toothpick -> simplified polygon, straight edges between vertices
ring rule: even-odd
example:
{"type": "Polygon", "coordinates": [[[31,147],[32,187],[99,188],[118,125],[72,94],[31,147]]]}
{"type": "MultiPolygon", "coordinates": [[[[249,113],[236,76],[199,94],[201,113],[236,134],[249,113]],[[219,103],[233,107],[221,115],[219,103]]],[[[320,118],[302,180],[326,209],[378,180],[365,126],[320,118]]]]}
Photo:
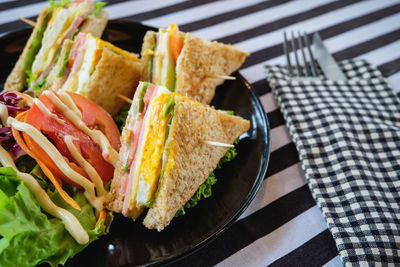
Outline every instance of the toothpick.
{"type": "Polygon", "coordinates": [[[236,77],[232,76],[221,75],[211,74],[209,75],[207,75],[211,78],[221,79],[226,80],[236,80],[236,77]]]}
{"type": "Polygon", "coordinates": [[[224,147],[234,147],[234,145],[224,143],[213,141],[203,141],[203,143],[210,145],[224,147]]]}
{"type": "Polygon", "coordinates": [[[130,104],[132,104],[133,101],[129,98],[121,94],[118,94],[118,97],[130,104]]]}
{"type": "Polygon", "coordinates": [[[34,27],[35,27],[36,23],[36,22],[33,21],[22,17],[19,18],[19,19],[24,22],[34,27]]]}

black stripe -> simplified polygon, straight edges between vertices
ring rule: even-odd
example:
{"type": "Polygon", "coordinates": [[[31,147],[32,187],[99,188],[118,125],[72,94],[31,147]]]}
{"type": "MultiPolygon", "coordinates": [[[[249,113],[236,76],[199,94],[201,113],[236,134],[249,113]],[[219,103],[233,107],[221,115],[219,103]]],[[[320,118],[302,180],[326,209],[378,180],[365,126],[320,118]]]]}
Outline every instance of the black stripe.
{"type": "MultiPolygon", "coordinates": [[[[2,24],[0,24],[0,33],[15,31],[22,30],[22,29],[33,28],[33,27],[19,20],[18,21],[14,21],[2,24]]],[[[36,21],[37,17],[38,16],[33,16],[35,17],[28,17],[27,19],[31,20],[36,21]]]]}
{"type": "Polygon", "coordinates": [[[359,1],[357,0],[353,0],[351,1],[337,1],[333,2],[317,7],[311,9],[303,12],[277,20],[273,22],[264,24],[260,26],[244,31],[237,33],[218,39],[220,41],[226,43],[235,43],[259,36],[259,35],[268,33],[277,30],[281,29],[289,25],[315,17],[322,14],[330,12],[335,10],[352,4],[359,1]]]}
{"type": "Polygon", "coordinates": [[[185,258],[177,262],[172,263],[170,266],[212,266],[216,264],[257,240],[272,232],[281,226],[312,207],[315,206],[315,202],[311,195],[308,186],[305,185],[289,193],[232,225],[228,230],[219,236],[208,245],[185,258]]]}
{"type": "Polygon", "coordinates": [[[267,112],[268,121],[269,119],[270,128],[272,129],[274,128],[282,125],[286,123],[285,122],[282,113],[281,113],[279,108],[275,110],[268,113],[267,112]]]}
{"type": "Polygon", "coordinates": [[[211,26],[222,22],[227,21],[233,18],[237,18],[246,15],[265,9],[270,8],[287,2],[290,0],[273,0],[264,2],[242,8],[228,12],[209,17],[178,26],[183,31],[188,32],[211,26]]]}
{"type": "Polygon", "coordinates": [[[385,34],[356,45],[340,51],[333,54],[333,55],[337,60],[341,60],[349,58],[353,58],[361,55],[394,42],[399,40],[400,33],[400,29],[399,29],[386,34],[385,34]]]}
{"type": "Polygon", "coordinates": [[[270,267],[301,266],[321,266],[325,264],[332,259],[338,255],[338,252],[333,238],[331,234],[327,228],[326,230],[322,232],[301,246],[297,248],[293,251],[269,265],[270,267]]]}
{"type": "Polygon", "coordinates": [[[400,57],[396,59],[386,63],[379,66],[378,67],[379,71],[380,70],[384,77],[388,77],[400,71],[400,57]]]}
{"type": "Polygon", "coordinates": [[[251,84],[253,89],[256,91],[259,96],[261,96],[270,92],[271,92],[271,86],[270,88],[269,84],[266,79],[262,79],[262,80],[255,82],[251,84]]]}
{"type": "MultiPolygon", "coordinates": [[[[28,28],[32,28],[32,26],[28,25],[25,23],[19,20],[15,20],[0,25],[0,33],[8,32],[12,32],[28,28]]],[[[111,2],[110,0],[109,3],[106,5],[108,6],[116,4],[123,2],[125,2],[128,0],[114,0],[111,2]]],[[[26,18],[34,21],[36,21],[37,17],[38,16],[34,16],[30,17],[28,17],[26,18]]],[[[25,3],[19,5],[22,6],[28,4],[28,3],[25,4],[26,1],[24,0],[22,0],[17,2],[25,3]]],[[[0,5],[0,9],[1,11],[1,6],[3,5],[0,5]]],[[[40,1],[34,1],[37,2],[42,2],[40,1]]],[[[23,16],[23,15],[24,14],[20,15],[23,16]]]]}
{"type": "Polygon", "coordinates": [[[139,22],[145,20],[150,19],[171,13],[179,11],[197,6],[205,4],[211,2],[213,2],[213,0],[190,0],[192,1],[187,1],[169,6],[153,10],[139,14],[126,17],[122,18],[121,19],[139,22]]]}
{"type": "Polygon", "coordinates": [[[5,3],[1,3],[0,6],[0,11],[4,11],[5,10],[19,7],[31,4],[40,3],[38,2],[43,2],[43,0],[19,0],[15,1],[10,1],[5,3]]]}
{"type": "Polygon", "coordinates": [[[270,154],[270,159],[267,172],[265,178],[265,179],[279,172],[284,170],[289,167],[299,162],[299,159],[297,151],[294,143],[290,141],[290,143],[285,145],[274,151],[270,154]]]}
{"type": "MultiPolygon", "coordinates": [[[[318,31],[324,40],[326,39],[347,31],[351,30],[364,25],[397,13],[400,12],[400,4],[396,4],[398,5],[391,6],[353,19],[322,29],[318,31]]],[[[251,66],[279,56],[283,54],[282,43],[269,47],[265,48],[251,54],[246,60],[242,67],[242,68],[251,66]]]]}

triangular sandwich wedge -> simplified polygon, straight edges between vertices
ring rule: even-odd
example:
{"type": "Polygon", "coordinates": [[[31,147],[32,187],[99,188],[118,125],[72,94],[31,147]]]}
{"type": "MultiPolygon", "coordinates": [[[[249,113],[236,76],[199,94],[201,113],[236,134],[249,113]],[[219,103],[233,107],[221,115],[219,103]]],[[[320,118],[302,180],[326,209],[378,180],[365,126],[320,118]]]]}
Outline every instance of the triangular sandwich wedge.
{"type": "Polygon", "coordinates": [[[191,100],[184,96],[171,92],[164,87],[141,82],[136,91],[121,138],[120,159],[116,167],[110,191],[106,197],[105,206],[109,209],[135,219],[149,206],[149,209],[143,223],[149,229],[163,230],[171,221],[177,212],[192,196],[215,168],[228,149],[227,147],[210,145],[205,141],[213,141],[231,145],[238,137],[249,129],[250,122],[240,117],[231,115],[191,100]]]}
{"type": "Polygon", "coordinates": [[[47,81],[41,90],[34,92],[39,95],[43,90],[60,90],[77,93],[86,97],[99,105],[112,115],[115,115],[125,103],[118,95],[122,95],[127,97],[132,98],[141,76],[142,68],[141,61],[133,54],[117,47],[112,44],[90,34],[79,33],[74,41],[70,40],[66,40],[63,45],[60,55],[60,59],[47,77],[47,81]]]}
{"type": "Polygon", "coordinates": [[[180,31],[177,25],[171,24],[168,29],[161,29],[157,32],[149,31],[145,35],[141,51],[143,66],[143,71],[142,80],[146,81],[159,85],[165,86],[170,90],[190,98],[204,104],[209,104],[214,97],[216,87],[224,82],[224,78],[240,68],[248,54],[232,45],[202,39],[180,31]]]}
{"type": "Polygon", "coordinates": [[[97,2],[90,0],[82,1],[51,1],[49,6],[43,8],[36,22],[33,30],[17,62],[12,71],[9,75],[4,86],[5,90],[21,91],[41,87],[46,81],[46,77],[56,63],[62,45],[64,40],[73,38],[77,32],[91,33],[92,35],[100,37],[103,32],[108,20],[108,13],[100,7],[104,6],[104,2],[97,2]]]}

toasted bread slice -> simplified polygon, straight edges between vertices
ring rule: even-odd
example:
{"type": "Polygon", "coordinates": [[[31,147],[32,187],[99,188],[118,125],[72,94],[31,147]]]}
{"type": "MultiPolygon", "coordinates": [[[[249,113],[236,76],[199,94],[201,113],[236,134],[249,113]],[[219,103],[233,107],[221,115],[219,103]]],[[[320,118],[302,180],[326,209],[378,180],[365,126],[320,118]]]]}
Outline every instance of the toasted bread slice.
{"type": "Polygon", "coordinates": [[[216,167],[219,161],[229,149],[225,147],[214,146],[203,143],[208,140],[232,144],[240,135],[248,130],[250,126],[250,122],[240,117],[229,115],[216,110],[210,107],[201,105],[182,96],[176,96],[174,116],[165,148],[167,155],[166,167],[163,178],[159,183],[158,194],[147,214],[143,222],[146,227],[150,229],[156,229],[160,231],[166,227],[174,217],[177,211],[188,201],[216,167]]]}
{"type": "Polygon", "coordinates": [[[108,13],[103,9],[95,16],[91,16],[87,17],[83,24],[81,26],[79,30],[81,32],[85,33],[89,33],[97,37],[101,37],[108,21],[108,13]]]}
{"type": "Polygon", "coordinates": [[[152,31],[147,31],[144,37],[142,46],[141,55],[141,59],[143,67],[141,81],[150,81],[149,78],[149,70],[151,55],[150,55],[146,52],[151,49],[153,45],[154,39],[155,34],[156,36],[156,32],[152,31]]]}
{"type": "Polygon", "coordinates": [[[242,65],[245,59],[249,54],[239,49],[232,45],[223,44],[218,42],[205,40],[193,36],[187,32],[185,39],[183,48],[178,58],[176,70],[177,76],[175,92],[205,104],[209,104],[214,97],[216,87],[225,81],[221,78],[216,78],[216,76],[230,75],[242,65]]]}
{"type": "MultiPolygon", "coordinates": [[[[176,64],[176,85],[175,92],[179,94],[187,96],[192,99],[204,104],[209,104],[214,97],[216,87],[224,82],[224,79],[219,77],[224,76],[228,76],[238,69],[243,63],[245,59],[249,54],[240,50],[234,46],[213,41],[204,40],[200,38],[192,36],[190,33],[186,33],[183,47],[176,64]]],[[[148,31],[144,37],[141,54],[143,64],[142,81],[150,81],[149,76],[149,69],[151,56],[148,52],[153,46],[155,31],[148,31]]]]}
{"type": "MultiPolygon", "coordinates": [[[[26,74],[24,70],[25,59],[33,40],[42,26],[49,11],[49,7],[44,7],[38,18],[35,26],[24,48],[22,53],[12,71],[9,75],[4,86],[4,90],[9,90],[22,91],[25,86],[26,74]]],[[[101,10],[99,14],[95,16],[88,16],[79,28],[79,32],[80,31],[87,33],[91,33],[92,35],[100,37],[104,30],[108,20],[108,14],[105,10],[101,10]]]]}
{"type": "Polygon", "coordinates": [[[102,107],[112,115],[115,115],[125,103],[123,100],[118,97],[118,93],[129,98],[133,96],[140,79],[142,70],[142,66],[140,61],[131,61],[105,47],[103,50],[101,58],[97,65],[95,70],[90,77],[86,88],[82,94],[102,107]]]}
{"type": "MultiPolygon", "coordinates": [[[[140,61],[131,61],[114,52],[109,47],[104,47],[99,61],[96,66],[95,70],[91,75],[88,81],[85,89],[80,92],[80,94],[90,99],[99,105],[112,115],[115,115],[125,103],[118,95],[120,94],[130,98],[132,98],[141,76],[142,66],[140,61]]],[[[66,75],[60,76],[58,75],[62,66],[62,60],[59,60],[56,65],[48,75],[46,84],[44,85],[43,89],[48,90],[57,90],[61,89],[68,76],[66,75]]],[[[60,54],[60,58],[63,59],[66,52],[72,44],[71,40],[66,40],[64,43],[60,54]]],[[[66,90],[74,92],[75,88],[66,88],[66,90]]]]}
{"type": "Polygon", "coordinates": [[[25,59],[33,40],[39,31],[42,27],[45,21],[47,15],[49,11],[49,7],[44,7],[41,12],[36,22],[36,24],[24,48],[22,53],[19,58],[12,71],[7,78],[6,82],[4,86],[4,90],[8,90],[21,91],[24,89],[26,77],[26,73],[24,71],[25,59]]]}

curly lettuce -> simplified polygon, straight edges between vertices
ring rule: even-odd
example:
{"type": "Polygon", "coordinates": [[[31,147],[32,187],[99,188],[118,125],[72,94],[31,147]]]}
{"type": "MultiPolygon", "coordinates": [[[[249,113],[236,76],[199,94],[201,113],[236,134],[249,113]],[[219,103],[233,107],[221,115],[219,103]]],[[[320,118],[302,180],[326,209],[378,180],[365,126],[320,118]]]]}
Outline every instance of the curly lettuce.
{"type": "Polygon", "coordinates": [[[130,105],[124,105],[120,110],[113,118],[122,133],[122,131],[126,123],[126,121],[130,107],[130,105]]]}
{"type": "MultiPolygon", "coordinates": [[[[84,245],[78,244],[65,228],[61,220],[45,213],[41,208],[37,200],[24,183],[16,176],[16,172],[11,168],[7,167],[0,167],[0,266],[34,266],[46,262],[53,266],[65,263],[68,259],[84,249],[90,243],[98,238],[98,237],[107,233],[112,220],[111,213],[107,215],[107,221],[103,224],[99,224],[95,226],[98,214],[88,202],[82,192],[76,192],[73,198],[81,207],[80,211],[73,209],[63,200],[59,194],[48,186],[47,193],[55,204],[72,212],[77,218],[83,227],[88,232],[89,238],[89,242],[84,245]]],[[[42,187],[47,185],[41,181],[42,187]]]]}
{"type": "MultiPolygon", "coordinates": [[[[199,188],[189,201],[182,207],[178,210],[175,216],[176,217],[183,215],[187,214],[186,213],[185,209],[187,209],[196,206],[198,202],[199,201],[203,198],[207,198],[211,196],[212,195],[212,191],[211,189],[213,185],[217,182],[217,178],[215,176],[214,172],[211,172],[206,180],[199,188]]],[[[237,151],[236,151],[235,147],[231,147],[226,153],[223,158],[221,158],[217,166],[217,168],[221,168],[221,164],[232,161],[237,155],[237,151]]],[[[235,145],[238,144],[238,138],[234,143],[235,145]]]]}

